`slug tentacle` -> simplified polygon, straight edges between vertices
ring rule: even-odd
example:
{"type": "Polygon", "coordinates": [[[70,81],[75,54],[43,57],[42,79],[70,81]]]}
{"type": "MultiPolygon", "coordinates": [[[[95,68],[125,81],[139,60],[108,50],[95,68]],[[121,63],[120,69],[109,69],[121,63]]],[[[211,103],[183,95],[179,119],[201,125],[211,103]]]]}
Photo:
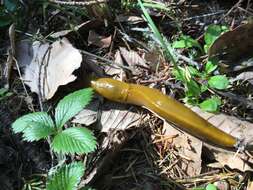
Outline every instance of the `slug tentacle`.
{"type": "Polygon", "coordinates": [[[112,79],[106,78],[102,78],[92,82],[92,87],[101,95],[110,100],[119,102],[124,103],[128,103],[136,105],[143,106],[154,112],[166,120],[175,124],[176,126],[192,135],[209,142],[223,147],[234,147],[237,143],[237,139],[230,135],[217,128],[185,106],[172,98],[163,94],[158,90],[139,85],[129,84],[112,79]]]}

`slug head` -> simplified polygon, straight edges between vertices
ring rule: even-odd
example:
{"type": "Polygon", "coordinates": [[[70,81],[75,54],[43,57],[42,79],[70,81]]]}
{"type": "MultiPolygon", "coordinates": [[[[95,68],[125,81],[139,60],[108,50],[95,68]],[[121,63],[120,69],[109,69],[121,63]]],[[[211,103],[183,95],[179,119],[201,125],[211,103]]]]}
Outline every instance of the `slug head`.
{"type": "Polygon", "coordinates": [[[128,94],[129,84],[123,82],[108,78],[102,78],[95,80],[91,81],[91,85],[92,87],[97,93],[110,100],[124,103],[126,101],[128,94]]]}

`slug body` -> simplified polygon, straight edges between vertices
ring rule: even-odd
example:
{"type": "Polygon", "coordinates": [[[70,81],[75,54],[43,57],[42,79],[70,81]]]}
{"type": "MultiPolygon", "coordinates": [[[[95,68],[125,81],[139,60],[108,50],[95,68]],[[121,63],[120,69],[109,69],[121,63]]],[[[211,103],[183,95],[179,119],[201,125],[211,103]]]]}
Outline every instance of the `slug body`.
{"type": "Polygon", "coordinates": [[[112,79],[106,78],[102,78],[91,82],[93,89],[99,94],[110,100],[123,103],[128,103],[145,107],[159,115],[159,116],[176,125],[181,129],[187,132],[192,135],[209,142],[223,147],[235,147],[237,143],[237,139],[230,135],[217,128],[188,108],[179,102],[170,97],[163,94],[158,90],[143,86],[134,84],[130,84],[112,79]]]}

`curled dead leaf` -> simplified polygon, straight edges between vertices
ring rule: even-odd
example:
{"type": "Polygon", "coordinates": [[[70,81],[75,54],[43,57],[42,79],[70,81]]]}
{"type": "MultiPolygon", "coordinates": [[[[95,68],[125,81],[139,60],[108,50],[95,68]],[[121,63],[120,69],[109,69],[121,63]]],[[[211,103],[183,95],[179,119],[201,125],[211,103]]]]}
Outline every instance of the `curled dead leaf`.
{"type": "Polygon", "coordinates": [[[32,45],[32,59],[29,65],[26,65],[25,69],[25,73],[23,76],[25,83],[30,87],[32,92],[39,94],[43,100],[47,100],[53,97],[59,86],[68,84],[77,78],[72,74],[74,70],[78,69],[80,67],[82,60],[82,56],[78,50],[72,46],[72,45],[65,37],[61,40],[55,42],[50,45],[49,43],[42,43],[36,40],[32,45]]]}
{"type": "Polygon", "coordinates": [[[164,135],[171,135],[178,136],[173,139],[173,143],[176,147],[180,157],[183,158],[189,158],[187,159],[182,159],[184,160],[179,163],[180,164],[180,168],[189,176],[195,176],[201,174],[202,164],[201,156],[202,152],[202,148],[203,142],[198,139],[197,138],[180,131],[167,122],[165,120],[163,128],[164,132],[164,135]]]}

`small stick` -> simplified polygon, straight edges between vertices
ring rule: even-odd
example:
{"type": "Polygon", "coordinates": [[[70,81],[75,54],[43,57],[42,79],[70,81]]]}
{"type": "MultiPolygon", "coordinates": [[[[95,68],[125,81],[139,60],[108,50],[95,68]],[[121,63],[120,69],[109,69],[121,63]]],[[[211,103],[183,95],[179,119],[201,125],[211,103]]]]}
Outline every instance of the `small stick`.
{"type": "Polygon", "coordinates": [[[105,3],[108,1],[106,0],[92,0],[84,2],[77,1],[79,2],[73,1],[67,1],[53,0],[49,0],[49,2],[63,5],[78,6],[84,6],[97,4],[101,3],[105,3]]]}
{"type": "Polygon", "coordinates": [[[5,67],[4,72],[5,82],[6,84],[5,83],[5,88],[9,89],[10,85],[10,80],[11,72],[14,60],[15,52],[15,24],[12,24],[9,28],[10,47],[8,51],[8,56],[5,67]]]}

